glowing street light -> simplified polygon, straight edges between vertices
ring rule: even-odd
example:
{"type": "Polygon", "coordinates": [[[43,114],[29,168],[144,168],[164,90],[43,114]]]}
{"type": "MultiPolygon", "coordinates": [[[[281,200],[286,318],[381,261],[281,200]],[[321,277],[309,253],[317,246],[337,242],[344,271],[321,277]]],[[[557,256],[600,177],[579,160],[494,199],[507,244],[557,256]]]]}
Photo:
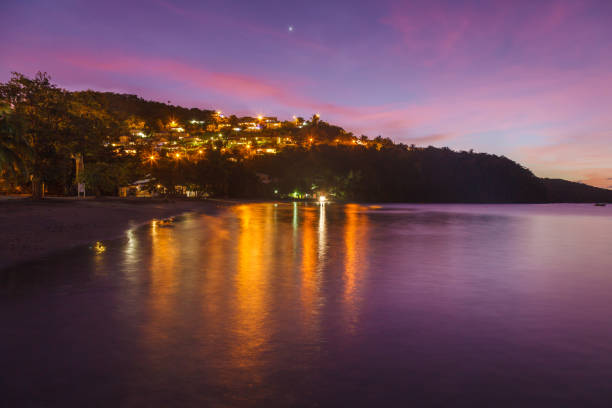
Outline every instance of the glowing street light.
{"type": "Polygon", "coordinates": [[[326,200],[327,202],[326,196],[322,195],[320,195],[319,199],[319,203],[321,204],[325,204],[326,200]]]}

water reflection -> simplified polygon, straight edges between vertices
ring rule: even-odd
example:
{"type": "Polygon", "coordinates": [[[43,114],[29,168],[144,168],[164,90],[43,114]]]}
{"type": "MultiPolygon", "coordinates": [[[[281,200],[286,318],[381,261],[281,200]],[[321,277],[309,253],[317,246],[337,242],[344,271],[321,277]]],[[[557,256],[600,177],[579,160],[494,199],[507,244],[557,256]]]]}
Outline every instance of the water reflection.
{"type": "Polygon", "coordinates": [[[612,366],[612,329],[607,312],[612,288],[610,240],[612,217],[584,214],[592,209],[566,210],[560,215],[537,207],[399,206],[279,204],[238,204],[210,215],[191,214],[171,222],[154,222],[145,227],[130,229],[122,240],[103,243],[105,251],[87,250],[8,272],[0,313],[3,322],[1,364],[15,369],[8,380],[9,406],[19,406],[26,394],[35,405],[45,405],[48,390],[71,397],[62,405],[147,405],[243,406],[392,405],[409,393],[420,406],[465,398],[467,390],[480,389],[492,405],[525,405],[525,401],[553,402],[562,397],[606,401],[612,366]],[[509,384],[518,392],[508,394],[509,384]],[[572,389],[558,384],[576,384],[572,389]]]}
{"type": "Polygon", "coordinates": [[[143,329],[148,347],[159,349],[168,345],[169,333],[172,328],[173,321],[176,317],[175,294],[180,283],[178,280],[179,266],[181,262],[180,247],[176,241],[173,228],[165,226],[159,221],[155,221],[151,224],[150,233],[151,242],[150,249],[148,299],[149,318],[143,329]]]}
{"type": "Polygon", "coordinates": [[[368,217],[365,209],[356,204],[350,204],[345,207],[345,214],[346,218],[344,232],[345,255],[344,278],[344,291],[343,295],[345,306],[345,317],[349,330],[354,330],[357,322],[358,316],[359,299],[360,295],[358,286],[364,280],[362,275],[367,268],[368,241],[368,217]]]}
{"type": "Polygon", "coordinates": [[[319,207],[319,213],[318,236],[318,257],[319,267],[321,270],[324,266],[324,261],[327,249],[326,236],[326,217],[325,212],[327,205],[323,203],[319,207]]]}
{"type": "Polygon", "coordinates": [[[320,241],[317,243],[317,237],[321,237],[315,232],[316,214],[315,209],[310,208],[303,210],[302,230],[301,233],[302,238],[301,245],[302,260],[301,267],[301,319],[304,325],[303,335],[311,341],[314,341],[319,332],[319,328],[320,296],[319,292],[321,277],[321,272],[317,267],[320,241]]]}
{"type": "MultiPolygon", "coordinates": [[[[244,205],[236,208],[240,223],[237,248],[238,264],[235,279],[236,300],[233,330],[235,342],[230,354],[234,365],[244,369],[255,369],[258,364],[258,360],[269,334],[265,322],[267,317],[270,298],[273,294],[268,291],[268,282],[270,278],[270,267],[272,260],[275,241],[272,231],[272,206],[254,206],[244,205]]],[[[261,378],[257,374],[256,370],[252,370],[251,381],[260,382],[261,378]]]]}

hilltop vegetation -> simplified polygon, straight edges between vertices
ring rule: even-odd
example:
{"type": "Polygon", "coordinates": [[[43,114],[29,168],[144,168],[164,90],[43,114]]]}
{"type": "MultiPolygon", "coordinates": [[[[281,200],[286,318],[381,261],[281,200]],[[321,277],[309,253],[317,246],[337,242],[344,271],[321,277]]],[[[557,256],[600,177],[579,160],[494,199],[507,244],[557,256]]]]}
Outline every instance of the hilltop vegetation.
{"type": "Polygon", "coordinates": [[[136,96],[91,91],[69,92],[54,86],[47,75],[39,73],[34,79],[15,73],[9,82],[0,84],[0,177],[9,189],[31,192],[40,197],[44,189],[54,194],[76,194],[76,182],[85,183],[88,191],[97,195],[117,195],[122,186],[133,186],[127,191],[138,194],[265,198],[313,198],[322,194],[338,200],[414,202],[446,202],[519,203],[557,201],[610,201],[601,189],[586,189],[575,183],[540,180],[527,169],[507,158],[483,153],[457,152],[443,148],[409,146],[380,137],[372,139],[355,135],[320,119],[319,115],[282,121],[274,117],[238,117],[211,110],[192,109],[144,100],[136,96]],[[83,157],[85,166],[76,180],[75,157],[83,157]]]}
{"type": "Polygon", "coordinates": [[[120,94],[109,92],[100,92],[89,90],[73,93],[81,97],[93,100],[105,111],[112,115],[114,118],[128,127],[133,124],[139,122],[144,122],[143,129],[148,132],[163,130],[166,126],[165,122],[170,118],[172,118],[179,123],[188,123],[192,120],[203,121],[211,121],[215,111],[192,108],[190,109],[179,106],[153,101],[145,100],[137,95],[127,94],[120,94]]]}

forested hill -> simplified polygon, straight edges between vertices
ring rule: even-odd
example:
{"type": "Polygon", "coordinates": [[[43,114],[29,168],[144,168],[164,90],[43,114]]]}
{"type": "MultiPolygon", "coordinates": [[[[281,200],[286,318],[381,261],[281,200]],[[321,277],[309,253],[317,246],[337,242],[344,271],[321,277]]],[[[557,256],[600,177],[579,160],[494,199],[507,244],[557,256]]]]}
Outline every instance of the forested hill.
{"type": "Polygon", "coordinates": [[[597,202],[612,203],[612,190],[603,189],[559,179],[542,179],[537,177],[528,169],[505,157],[482,153],[458,152],[445,148],[429,147],[425,148],[413,147],[398,144],[375,148],[320,145],[309,149],[287,149],[274,156],[258,157],[245,163],[247,168],[256,173],[269,175],[271,182],[267,187],[269,193],[272,189],[282,192],[296,191],[301,193],[316,190],[329,192],[339,199],[372,202],[476,203],[554,203],[559,202],[592,203],[597,202]]]}
{"type": "Polygon", "coordinates": [[[234,197],[275,199],[298,198],[310,199],[324,194],[333,200],[375,202],[484,203],[602,202],[612,202],[612,192],[562,180],[539,179],[530,170],[503,156],[395,143],[389,138],[357,136],[323,120],[319,114],[284,120],[271,116],[239,117],[209,110],[193,109],[145,100],[135,95],[90,91],[68,92],[53,85],[46,74],[38,73],[34,79],[15,73],[8,83],[0,83],[0,189],[31,192],[40,198],[43,184],[49,194],[75,195],[76,178],[74,162],[75,153],[83,154],[84,170],[79,176],[94,195],[116,195],[121,187],[132,186],[136,180],[149,180],[148,191],[156,195],[210,197],[234,197]]]}
{"type": "MultiPolygon", "coordinates": [[[[272,184],[255,189],[243,180],[230,180],[232,186],[224,188],[220,194],[233,194],[241,196],[268,196],[272,189],[286,193],[295,191],[306,192],[312,190],[313,186],[333,192],[338,198],[371,201],[455,202],[541,202],[580,198],[579,190],[573,189],[574,197],[564,197],[565,190],[554,189],[549,193],[548,185],[537,178],[527,169],[507,158],[483,153],[455,152],[447,148],[420,147],[394,144],[389,139],[381,139],[375,148],[359,146],[333,146],[322,144],[314,147],[284,149],[274,156],[258,157],[228,167],[244,167],[252,172],[271,175],[272,184]]],[[[176,106],[165,103],[145,100],[135,95],[106,92],[86,91],[78,93],[94,100],[119,121],[143,120],[149,130],[164,129],[166,119],[171,117],[180,123],[196,120],[210,122],[214,116],[214,111],[176,106]]],[[[347,133],[340,128],[321,122],[318,126],[307,129],[308,135],[321,142],[347,137],[347,133]]]]}
{"type": "Polygon", "coordinates": [[[85,91],[74,92],[74,94],[81,97],[86,100],[88,99],[96,102],[106,111],[113,115],[114,118],[120,121],[125,121],[133,118],[144,121],[148,129],[164,129],[169,118],[173,118],[178,122],[185,123],[191,120],[206,121],[210,121],[214,113],[214,110],[206,110],[195,108],[188,108],[155,101],[146,100],[136,95],[128,94],[121,94],[109,92],[101,92],[89,90],[85,91]]]}
{"type": "Polygon", "coordinates": [[[587,202],[593,202],[612,203],[612,190],[605,189],[560,179],[551,179],[545,178],[542,179],[547,191],[547,200],[551,202],[572,202],[576,203],[587,202]]]}
{"type": "Polygon", "coordinates": [[[447,148],[408,148],[402,145],[387,146],[380,149],[357,147],[339,147],[322,145],[308,149],[288,149],[272,157],[261,157],[246,163],[253,171],[269,175],[276,191],[309,191],[314,185],[316,189],[331,192],[341,199],[376,202],[453,202],[476,203],[515,203],[546,202],[547,194],[544,183],[527,169],[504,157],[481,153],[455,152],[447,148]]]}

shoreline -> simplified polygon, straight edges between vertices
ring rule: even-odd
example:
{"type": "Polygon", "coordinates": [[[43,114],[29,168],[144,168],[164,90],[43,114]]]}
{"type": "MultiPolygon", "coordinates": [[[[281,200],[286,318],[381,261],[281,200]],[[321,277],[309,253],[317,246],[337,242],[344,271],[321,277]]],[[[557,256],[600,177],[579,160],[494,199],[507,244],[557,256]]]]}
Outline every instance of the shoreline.
{"type": "Polygon", "coordinates": [[[231,203],[195,200],[184,200],[166,201],[159,199],[88,199],[82,200],[59,198],[48,198],[42,201],[33,201],[29,199],[17,199],[0,201],[0,271],[4,270],[66,250],[98,241],[120,238],[128,229],[148,223],[155,219],[177,216],[187,212],[212,212],[231,203]]]}
{"type": "MultiPolygon", "coordinates": [[[[0,272],[60,252],[76,247],[119,238],[129,229],[144,225],[154,220],[177,216],[188,212],[213,213],[222,208],[247,203],[275,202],[280,203],[287,202],[280,200],[253,200],[219,199],[198,200],[192,199],[178,199],[170,201],[154,198],[98,198],[78,199],[61,197],[50,197],[40,201],[33,201],[28,198],[17,198],[0,200],[0,272]]],[[[608,215],[607,211],[596,210],[598,215],[608,215]]],[[[418,208],[424,204],[410,203],[401,204],[411,204],[418,208]]],[[[445,203],[436,205],[449,206],[458,205],[445,203]]],[[[437,204],[425,204],[431,207],[437,204]]],[[[369,203],[359,203],[364,206],[369,203]]],[[[400,203],[386,203],[391,205],[400,203]]]]}

